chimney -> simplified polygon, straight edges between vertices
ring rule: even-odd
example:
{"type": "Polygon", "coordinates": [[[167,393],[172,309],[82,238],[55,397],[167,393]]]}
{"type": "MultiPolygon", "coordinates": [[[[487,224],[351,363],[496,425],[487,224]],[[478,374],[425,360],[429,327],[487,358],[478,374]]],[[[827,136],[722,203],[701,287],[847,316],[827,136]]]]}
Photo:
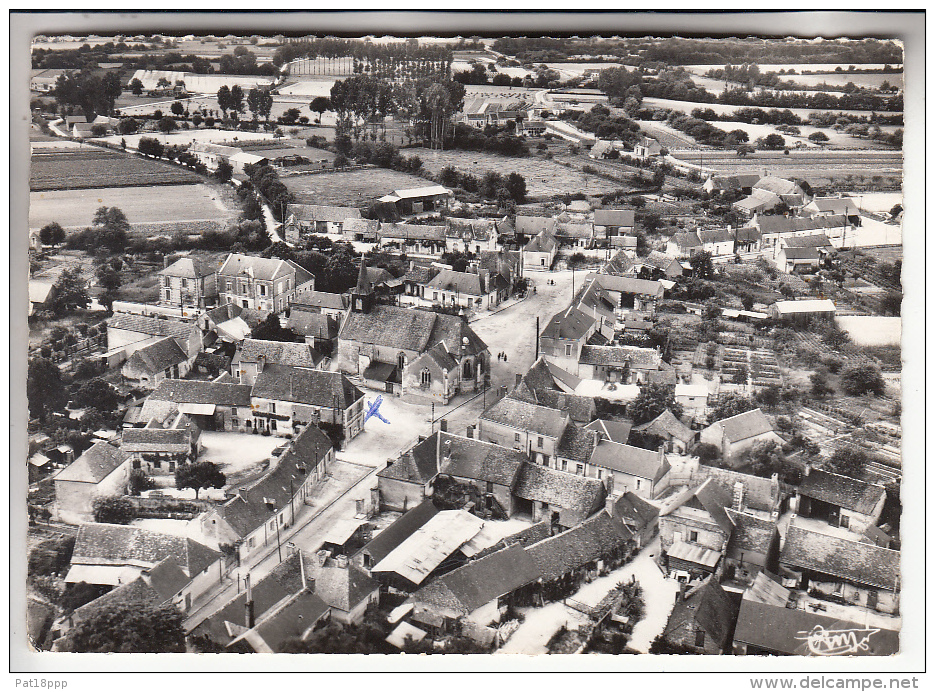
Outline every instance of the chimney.
{"type": "Polygon", "coordinates": [[[440,421],[440,425],[439,430],[442,432],[447,432],[448,430],[448,423],[446,418],[442,418],[440,421]]]}
{"type": "Polygon", "coordinates": [[[298,554],[298,560],[300,568],[301,581],[303,588],[307,588],[306,575],[304,561],[303,556],[300,551],[298,554]]]}
{"type": "Polygon", "coordinates": [[[516,373],[515,376],[515,386],[517,386],[522,382],[523,376],[521,373],[516,373]]]}
{"type": "Polygon", "coordinates": [[[329,550],[321,549],[316,554],[318,558],[320,566],[324,566],[330,554],[329,550]]]}
{"type": "Polygon", "coordinates": [[[168,268],[170,263],[169,262],[169,255],[164,255],[163,257],[163,261],[164,269],[168,268]]]}
{"type": "Polygon", "coordinates": [[[265,365],[266,356],[261,354],[257,356],[257,366],[256,364],[257,371],[257,375],[263,372],[265,365]]]}
{"type": "Polygon", "coordinates": [[[467,428],[466,433],[467,438],[472,439],[474,438],[474,434],[475,426],[470,424],[467,428]]]}
{"type": "Polygon", "coordinates": [[[745,489],[743,483],[738,481],[733,484],[733,492],[732,509],[738,512],[743,512],[745,503],[745,489]]]}
{"type": "Polygon", "coordinates": [[[812,469],[811,467],[811,463],[810,462],[806,462],[804,466],[804,475],[805,477],[809,476],[812,469]]]}
{"type": "Polygon", "coordinates": [[[252,629],[255,625],[254,608],[254,604],[252,596],[252,590],[249,572],[245,578],[246,593],[245,610],[245,624],[248,629],[252,629]]]}
{"type": "Polygon", "coordinates": [[[348,566],[348,557],[345,555],[340,555],[335,558],[337,567],[345,570],[348,566]]]}

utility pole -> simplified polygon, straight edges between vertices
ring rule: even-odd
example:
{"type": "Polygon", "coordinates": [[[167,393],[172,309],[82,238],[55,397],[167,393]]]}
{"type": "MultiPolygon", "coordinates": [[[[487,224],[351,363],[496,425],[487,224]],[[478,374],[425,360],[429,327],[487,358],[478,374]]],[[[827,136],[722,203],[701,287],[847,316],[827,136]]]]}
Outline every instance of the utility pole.
{"type": "Polygon", "coordinates": [[[535,352],[536,356],[535,360],[539,360],[539,333],[540,327],[539,320],[540,320],[539,316],[536,316],[536,320],[535,343],[535,352]]]}
{"type": "Polygon", "coordinates": [[[431,433],[434,434],[435,411],[435,405],[434,401],[431,405],[431,433]]]}

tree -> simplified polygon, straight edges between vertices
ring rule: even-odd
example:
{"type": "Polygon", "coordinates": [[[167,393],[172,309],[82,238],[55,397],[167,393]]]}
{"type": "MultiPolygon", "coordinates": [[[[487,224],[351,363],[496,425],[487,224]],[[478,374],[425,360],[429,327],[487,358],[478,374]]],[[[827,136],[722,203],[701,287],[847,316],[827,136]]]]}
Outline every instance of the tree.
{"type": "Polygon", "coordinates": [[[252,331],[252,338],[266,341],[295,342],[299,340],[296,334],[292,331],[281,326],[281,322],[279,316],[274,313],[272,313],[252,331]]]}
{"type": "Polygon", "coordinates": [[[67,402],[67,393],[58,366],[50,360],[41,357],[29,359],[27,375],[27,395],[29,415],[43,419],[51,412],[61,410],[67,402]]]}
{"type": "Polygon", "coordinates": [[[225,182],[231,179],[233,173],[233,169],[230,163],[224,159],[220,159],[215,174],[218,180],[225,182]]]}
{"type": "Polygon", "coordinates": [[[525,203],[527,191],[526,182],[523,176],[515,172],[511,172],[507,177],[505,187],[513,201],[519,204],[525,203]]]}
{"type": "Polygon", "coordinates": [[[134,78],[129,84],[129,88],[134,95],[139,96],[143,93],[143,84],[138,78],[134,78]]]}
{"type": "Polygon", "coordinates": [[[716,421],[734,416],[757,408],[756,403],[748,398],[736,393],[728,393],[719,397],[716,405],[711,413],[709,419],[712,423],[716,421]]]}
{"type": "Polygon", "coordinates": [[[710,278],[714,273],[711,253],[706,251],[693,254],[689,261],[692,268],[693,278],[710,278]]]}
{"type": "Polygon", "coordinates": [[[126,525],[133,521],[136,517],[136,512],[135,505],[127,498],[123,496],[106,496],[96,498],[91,505],[95,522],[103,523],[120,524],[126,525]]]}
{"type": "Polygon", "coordinates": [[[234,85],[230,91],[230,102],[229,109],[236,113],[242,112],[244,107],[244,93],[242,89],[239,85],[234,85]]]}
{"type": "Polygon", "coordinates": [[[74,536],[62,536],[44,541],[34,548],[29,555],[27,567],[27,572],[30,576],[47,575],[64,575],[69,569],[76,539],[74,536]]]}
{"type": "Polygon", "coordinates": [[[52,290],[52,296],[49,302],[51,311],[58,315],[68,314],[79,308],[86,309],[90,303],[90,297],[87,292],[86,283],[80,272],[80,267],[74,267],[63,271],[52,290]]]}
{"type": "Polygon", "coordinates": [[[801,481],[801,472],[799,468],[788,462],[780,445],[774,440],[762,440],[755,443],[753,447],[743,452],[741,456],[749,465],[754,475],[768,478],[777,473],[781,482],[796,484],[801,481]]]}
{"type": "Polygon", "coordinates": [[[641,386],[639,394],[627,407],[627,414],[633,421],[635,426],[652,420],[658,416],[667,408],[679,418],[682,413],[682,406],[675,401],[674,388],[668,385],[656,383],[648,383],[641,386]]]}
{"type": "Polygon", "coordinates": [[[45,245],[55,246],[63,242],[66,236],[65,232],[61,225],[56,222],[51,222],[40,229],[39,237],[41,242],[45,245]]]}
{"type": "Polygon", "coordinates": [[[98,240],[100,244],[113,252],[121,252],[125,250],[128,242],[128,235],[130,228],[130,224],[122,210],[117,207],[100,206],[97,210],[92,220],[92,227],[98,231],[98,240]]]}
{"type": "Polygon", "coordinates": [[[127,489],[130,495],[135,496],[139,496],[141,492],[155,488],[156,484],[154,480],[148,476],[141,468],[130,470],[128,480],[127,489]]]}
{"type": "Polygon", "coordinates": [[[824,469],[839,474],[856,478],[860,478],[865,466],[870,460],[866,452],[856,447],[842,447],[835,450],[824,467],[824,469]]]}
{"type": "Polygon", "coordinates": [[[99,378],[94,378],[77,389],[73,396],[74,403],[82,407],[93,407],[101,411],[115,411],[120,401],[118,393],[114,387],[107,382],[99,378]]]}
{"type": "Polygon", "coordinates": [[[63,649],[71,652],[90,653],[185,653],[184,613],[172,603],[157,606],[143,601],[99,608],[68,633],[63,649]]]}
{"type": "Polygon", "coordinates": [[[222,110],[225,120],[227,116],[227,112],[231,107],[231,89],[225,85],[220,87],[217,93],[217,99],[219,108],[222,110]]]}
{"type": "Polygon", "coordinates": [[[175,100],[172,104],[170,108],[171,111],[175,116],[180,117],[184,114],[184,105],[181,101],[175,100]]]}
{"type": "Polygon", "coordinates": [[[732,382],[736,384],[746,384],[749,374],[747,367],[744,365],[740,365],[737,369],[732,378],[732,382]]]}
{"type": "Polygon", "coordinates": [[[901,306],[903,297],[901,292],[894,291],[888,291],[881,301],[881,307],[885,313],[891,314],[897,316],[901,315],[901,306]]]}
{"type": "Polygon", "coordinates": [[[318,121],[319,123],[324,112],[331,110],[332,106],[329,98],[322,96],[318,96],[312,100],[309,107],[312,112],[319,113],[318,121]]]}
{"type": "Polygon", "coordinates": [[[167,134],[173,130],[177,129],[176,121],[172,118],[167,116],[159,120],[157,124],[158,129],[165,134],[167,134]]]}
{"type": "Polygon", "coordinates": [[[717,460],[720,456],[720,450],[718,446],[710,443],[698,443],[692,450],[692,454],[698,457],[701,462],[708,464],[717,460]]]}
{"type": "Polygon", "coordinates": [[[201,488],[222,488],[226,482],[226,475],[220,471],[220,466],[212,462],[195,462],[190,464],[181,464],[177,467],[175,475],[176,489],[194,488],[197,500],[201,488]]]}
{"type": "MultiPolygon", "coordinates": [[[[261,115],[268,122],[273,103],[273,99],[269,89],[264,89],[254,88],[249,91],[247,98],[248,105],[255,118],[261,115]]],[[[296,110],[296,119],[298,116],[298,110],[296,110]]]]}
{"type": "Polygon", "coordinates": [[[785,142],[783,137],[775,132],[757,140],[759,147],[765,149],[779,149],[785,147],[785,142]]]}
{"type": "Polygon", "coordinates": [[[882,397],[885,391],[885,383],[880,370],[876,365],[870,363],[850,365],[842,370],[840,378],[841,386],[845,393],[855,396],[860,396],[871,393],[882,397]]]}
{"type": "Polygon", "coordinates": [[[821,144],[825,143],[829,141],[829,137],[825,133],[821,131],[815,131],[808,136],[809,141],[817,144],[821,144]]]}

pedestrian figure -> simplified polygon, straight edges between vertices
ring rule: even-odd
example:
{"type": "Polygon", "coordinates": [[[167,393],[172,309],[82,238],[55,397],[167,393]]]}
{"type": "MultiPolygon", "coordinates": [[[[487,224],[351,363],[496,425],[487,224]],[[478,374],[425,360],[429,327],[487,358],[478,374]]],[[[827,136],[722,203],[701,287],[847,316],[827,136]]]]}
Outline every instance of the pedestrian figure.
{"type": "Polygon", "coordinates": [[[507,355],[505,352],[503,355],[503,361],[506,362],[507,360],[507,355]]]}

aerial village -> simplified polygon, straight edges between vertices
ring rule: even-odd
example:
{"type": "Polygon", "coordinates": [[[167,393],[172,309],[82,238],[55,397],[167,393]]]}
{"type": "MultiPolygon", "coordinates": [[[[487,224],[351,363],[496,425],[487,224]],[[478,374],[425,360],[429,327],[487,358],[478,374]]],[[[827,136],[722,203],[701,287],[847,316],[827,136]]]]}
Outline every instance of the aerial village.
{"type": "MultiPolygon", "coordinates": [[[[28,631],[36,650],[237,653],[378,653],[818,655],[890,655],[899,650],[901,429],[899,328],[901,207],[877,171],[885,148],[827,150],[800,136],[806,154],[856,158],[846,175],[782,163],[802,151],[761,159],[758,152],[711,150],[610,96],[598,64],[562,88],[542,70],[506,80],[507,97],[479,90],[441,118],[455,129],[498,132],[546,152],[542,165],[573,156],[566,177],[577,193],[538,193],[517,173],[498,175],[492,200],[453,167],[432,178],[410,159],[407,174],[333,204],[333,182],[389,169],[365,157],[366,130],[352,153],[333,144],[359,126],[336,111],[330,141],[280,136],[252,144],[263,103],[257,100],[250,134],[218,116],[225,144],[196,140],[175,159],[107,142],[143,121],[149,101],[168,98],[186,131],[204,121],[193,76],[182,84],[113,58],[102,69],[145,91],[119,115],[60,114],[65,92],[34,69],[33,95],[58,94],[34,108],[34,161],[71,171],[79,157],[117,157],[211,182],[254,211],[228,233],[187,220],[182,233],[221,244],[172,245],[156,221],[134,222],[135,187],[123,188],[128,202],[99,208],[90,227],[30,228],[29,519],[28,631]],[[611,109],[639,135],[599,137],[581,122],[611,109]],[[141,619],[165,621],[165,641],[145,640],[141,619]],[[852,649],[829,651],[829,630],[853,632],[852,649]],[[867,339],[896,329],[895,341],[867,339]]],[[[255,83],[277,87],[276,98],[335,71],[333,59],[302,57],[312,44],[268,41],[291,61],[255,83]]],[[[475,78],[504,54],[476,42],[453,53],[475,78]]],[[[239,60],[265,43],[199,41],[239,60]]],[[[162,196],[159,213],[172,214],[172,189],[193,183],[164,180],[147,188],[162,196]]],[[[528,166],[530,159],[470,150],[462,156],[528,166]]],[[[420,148],[422,160],[451,152],[420,148]]],[[[317,113],[322,132],[333,103],[317,113]]]]}

